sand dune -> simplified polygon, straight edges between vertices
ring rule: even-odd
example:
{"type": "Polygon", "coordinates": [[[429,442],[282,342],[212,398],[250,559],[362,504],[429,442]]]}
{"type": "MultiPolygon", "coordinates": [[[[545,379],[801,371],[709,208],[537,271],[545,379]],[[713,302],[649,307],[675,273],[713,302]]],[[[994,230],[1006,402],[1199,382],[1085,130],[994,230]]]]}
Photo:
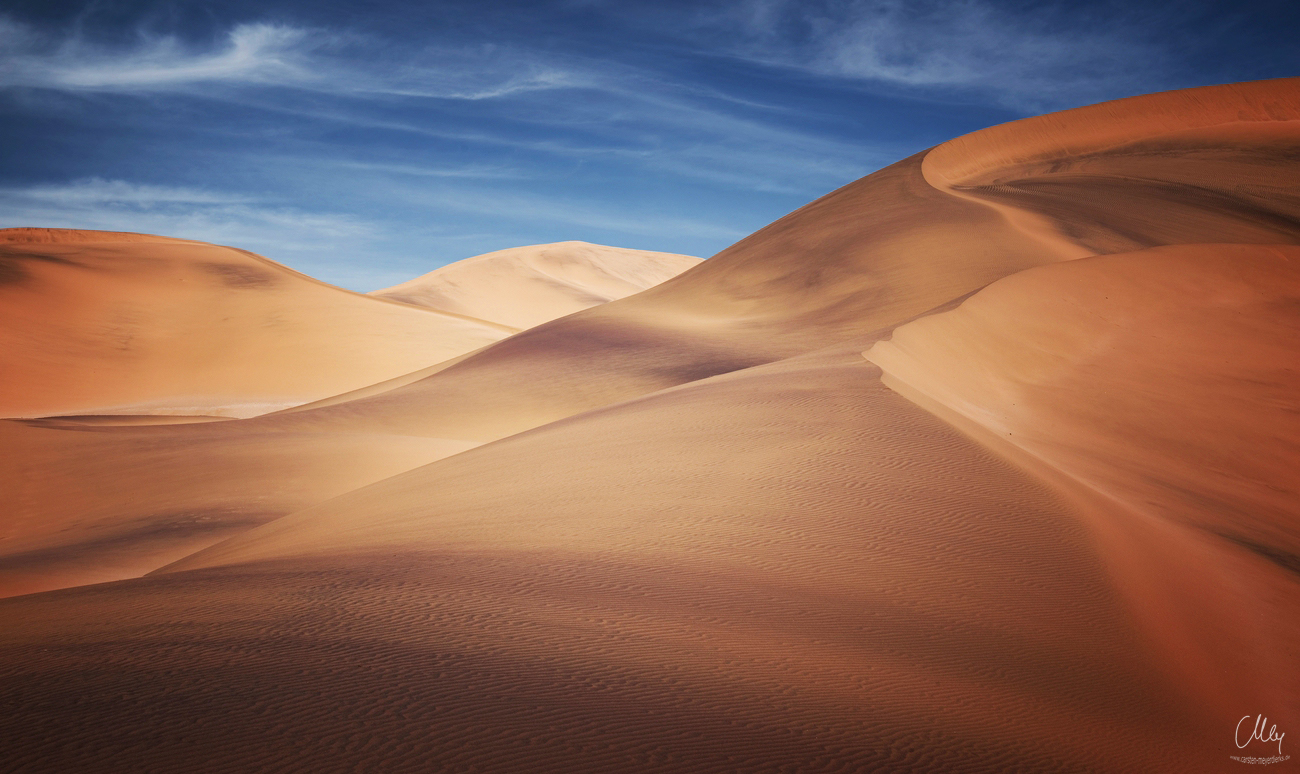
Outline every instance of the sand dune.
{"type": "MultiPolygon", "coordinates": [[[[852,348],[700,382],[547,426],[368,487],[262,528],[184,561],[172,570],[222,564],[219,569],[152,576],[82,598],[77,590],[52,595],[51,620],[5,638],[19,646],[43,641],[87,607],[108,604],[138,625],[183,616],[188,632],[149,623],[148,641],[166,644],[166,659],[144,664],[94,634],[23,670],[21,697],[86,652],[129,661],[137,688],[117,688],[112,676],[97,691],[123,691],[131,706],[218,707],[219,730],[184,748],[238,767],[264,759],[222,746],[225,738],[257,739],[257,749],[283,749],[305,734],[324,742],[282,763],[290,770],[332,769],[339,753],[368,742],[394,767],[476,766],[499,771],[772,770],[823,765],[848,770],[1002,771],[1005,767],[1151,770],[1167,757],[1199,754],[1212,721],[1147,649],[1113,591],[1086,527],[1064,499],[888,390],[852,348]],[[227,641],[217,653],[258,653],[191,680],[168,700],[157,693],[184,664],[200,661],[215,626],[227,641]],[[328,695],[308,699],[277,676],[305,670],[291,685],[322,686],[328,695]],[[366,695],[364,713],[343,709],[366,695]]],[[[178,759],[171,732],[141,717],[125,727],[143,759],[161,766],[178,759]]],[[[60,719],[77,700],[72,694],[48,697],[42,718],[60,719]]],[[[85,759],[41,743],[31,753],[68,766],[85,759]]],[[[112,740],[95,733],[86,749],[115,749],[112,740]]],[[[33,615],[15,599],[4,612],[33,615]]],[[[21,735],[35,718],[11,726],[21,735]]]]}
{"type": "Polygon", "coordinates": [[[693,270],[644,292],[529,329],[424,379],[281,421],[294,428],[376,424],[443,437],[490,440],[577,413],[696,379],[790,356],[907,320],[1028,267],[1154,245],[1223,242],[1300,244],[1300,187],[1292,151],[1300,130],[1295,79],[1152,95],[1021,121],[969,135],[888,167],[817,200],[723,251],[693,270]],[[1146,144],[1112,150],[1126,123],[1147,114],[1161,117],[1130,128],[1146,144]],[[1029,167],[1015,151],[999,156],[987,149],[1031,143],[1030,159],[1055,159],[1029,167]],[[981,160],[977,167],[954,167],[948,159],[968,146],[981,160]],[[1067,152],[1088,160],[1071,173],[1067,152]],[[977,172],[997,184],[971,185],[977,172]]]}
{"type": "MultiPolygon", "coordinates": [[[[49,443],[31,513],[46,508],[66,458],[87,492],[62,515],[71,525],[104,489],[148,486],[137,459],[166,473],[152,513],[213,501],[233,515],[212,540],[155,551],[150,561],[176,560],[144,577],[0,600],[0,691],[20,711],[0,715],[6,758],[29,771],[352,771],[376,764],[395,771],[1224,771],[1239,717],[1263,713],[1287,730],[1300,719],[1296,389],[1300,243],[1300,79],[1151,95],[993,127],[897,163],[812,203],[687,272],[642,292],[542,324],[438,365],[289,410],[249,419],[154,427],[5,423],[17,449],[49,443]],[[202,489],[196,467],[220,458],[221,486],[202,489]],[[113,460],[94,477],[70,440],[113,460]],[[252,518],[259,497],[266,500],[289,516],[252,518]]],[[[80,526],[32,547],[32,573],[55,564],[72,580],[80,526]]]]}
{"type": "Polygon", "coordinates": [[[370,295],[465,315],[523,329],[647,289],[701,263],[699,257],[619,248],[572,241],[502,250],[459,261],[393,287],[374,291],[370,295]]]}
{"type": "Polygon", "coordinates": [[[57,414],[192,414],[243,417],[311,401],[407,373],[472,350],[511,334],[515,329],[484,321],[392,304],[321,283],[245,251],[196,242],[128,234],[47,229],[0,229],[0,416],[27,417],[57,414]]]}
{"type": "MultiPolygon", "coordinates": [[[[38,343],[61,357],[37,363],[35,346],[8,352],[12,394],[67,416],[0,425],[0,439],[12,464],[0,470],[0,489],[15,495],[0,536],[0,596],[138,576],[238,531],[476,445],[471,441],[414,436],[404,428],[351,425],[334,433],[232,424],[196,426],[222,417],[164,413],[85,413],[87,403],[105,410],[237,414],[280,407],[253,393],[277,386],[279,400],[295,388],[294,401],[327,394],[307,407],[347,401],[437,372],[466,349],[501,338],[514,329],[460,315],[425,312],[331,288],[240,251],[147,235],[19,229],[0,232],[5,243],[23,251],[12,263],[26,306],[6,310],[18,318],[10,337],[33,340],[33,317],[52,313],[34,306],[56,296],[64,303],[51,321],[62,328],[38,343]],[[269,278],[262,285],[232,288],[200,286],[201,302],[172,287],[193,284],[195,270],[218,259],[269,278]],[[72,350],[65,338],[91,335],[106,309],[128,308],[137,309],[130,346],[120,351],[89,338],[72,350]],[[34,245],[62,252],[50,277],[35,271],[53,259],[37,257],[34,245]],[[91,272],[123,275],[118,283],[77,285],[91,272]],[[140,245],[165,245],[169,251],[152,255],[140,245]],[[103,253],[118,244],[129,244],[129,252],[103,253]],[[39,380],[55,380],[58,389],[45,391],[39,380]],[[334,395],[348,383],[358,388],[334,395]],[[142,403],[141,394],[161,396],[142,403]],[[73,377],[89,370],[96,378],[73,377]],[[81,396],[79,403],[58,390],[81,396]]],[[[569,271],[574,283],[591,273],[589,285],[612,294],[635,282],[653,282],[699,260],[611,248],[575,249],[524,248],[451,274],[461,280],[478,272],[485,281],[458,293],[460,302],[486,307],[501,287],[492,276],[530,259],[560,275],[567,262],[587,263],[569,271]]],[[[561,309],[554,288],[526,281],[503,301],[525,308],[530,291],[538,297],[533,311],[561,309]]]]}
{"type": "Polygon", "coordinates": [[[49,426],[41,422],[0,421],[0,447],[6,451],[6,463],[0,470],[0,490],[6,493],[0,556],[0,597],[138,576],[231,535],[350,490],[471,447],[464,442],[367,434],[239,433],[226,429],[227,422],[173,426],[104,426],[98,423],[49,426]]]}
{"type": "Polygon", "coordinates": [[[1111,553],[1128,588],[1144,585],[1141,608],[1178,634],[1189,675],[1215,676],[1215,666],[1233,665],[1218,692],[1226,702],[1251,673],[1255,684],[1272,689],[1267,705],[1294,710],[1300,693],[1300,670],[1294,649],[1275,645],[1300,641],[1300,425],[1300,247],[1199,245],[1164,248],[1082,260],[1021,273],[988,287],[954,310],[899,327],[890,341],[876,343],[865,355],[886,370],[886,383],[903,393],[961,415],[1067,479],[1124,508],[1123,531],[1111,553]],[[1253,649],[1223,638],[1222,622],[1234,620],[1257,641],[1253,649]]]}

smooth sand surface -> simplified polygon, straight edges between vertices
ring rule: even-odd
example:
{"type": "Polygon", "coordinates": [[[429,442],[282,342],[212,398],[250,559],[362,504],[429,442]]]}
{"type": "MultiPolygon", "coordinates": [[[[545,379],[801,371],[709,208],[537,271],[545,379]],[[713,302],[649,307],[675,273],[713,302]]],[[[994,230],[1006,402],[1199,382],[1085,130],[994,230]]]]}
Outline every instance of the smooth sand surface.
{"type": "Polygon", "coordinates": [[[1109,537],[1114,572],[1152,622],[1161,624],[1191,678],[1211,684],[1226,704],[1248,684],[1267,689],[1260,701],[1291,713],[1300,708],[1300,445],[1300,247],[1196,244],[1086,259],[1024,272],[993,284],[954,310],[906,324],[868,350],[865,357],[885,369],[886,383],[902,393],[959,414],[1073,485],[1092,493],[1126,515],[1109,537]],[[1225,637],[1225,622],[1238,637],[1225,637]]]}
{"type": "MultiPolygon", "coordinates": [[[[0,597],[138,576],[231,534],[377,480],[472,447],[476,442],[414,435],[400,425],[376,429],[356,423],[323,431],[212,422],[222,417],[183,414],[77,413],[0,425],[6,466],[0,469],[0,491],[12,492],[11,509],[0,533],[0,597]]],[[[289,379],[330,396],[306,405],[307,409],[347,401],[436,373],[468,348],[501,338],[514,328],[405,307],[326,286],[238,250],[147,235],[39,229],[0,230],[0,243],[31,251],[42,245],[58,248],[81,269],[126,274],[120,284],[77,286],[81,295],[108,306],[130,302],[154,310],[136,323],[175,330],[151,331],[137,352],[90,343],[71,353],[63,339],[50,339],[43,346],[67,356],[49,361],[39,379],[68,380],[74,367],[85,375],[67,388],[92,396],[82,403],[113,403],[116,389],[167,393],[179,384],[202,384],[216,373],[227,391],[260,389],[289,379]],[[198,307],[167,281],[192,285],[193,265],[216,256],[266,275],[269,288],[199,289],[212,298],[198,307]],[[203,314],[225,314],[234,310],[250,325],[253,312],[280,319],[277,327],[242,327],[227,319],[210,320],[216,332],[199,330],[203,314]],[[105,245],[130,247],[110,261],[98,252],[105,245]],[[141,245],[166,245],[172,252],[150,258],[141,245]],[[388,316],[424,327],[393,327],[388,316]],[[339,384],[364,385],[337,395],[339,384]],[[242,335],[256,339],[236,349],[242,335]],[[271,304],[286,304],[287,312],[273,311],[271,304]],[[380,382],[375,375],[401,373],[380,382]]],[[[689,257],[605,248],[579,249],[565,243],[557,255],[543,248],[521,248],[503,260],[471,261],[471,272],[523,264],[527,257],[562,267],[573,260],[591,265],[569,271],[577,280],[605,266],[609,294],[620,271],[625,284],[655,282],[700,261],[689,257]]],[[[117,410],[237,412],[250,407],[248,400],[216,399],[215,405],[186,396],[184,409],[165,399],[117,410]]],[[[17,373],[12,389],[50,404],[51,398],[30,373],[32,349],[9,353],[17,373]]],[[[20,287],[33,300],[72,292],[63,273],[42,286],[24,267],[20,287]]],[[[526,283],[508,300],[525,306],[529,291],[539,296],[535,309],[558,309],[552,288],[526,283]]],[[[483,282],[457,296],[466,305],[482,294],[484,309],[499,289],[488,270],[483,282]]],[[[19,339],[30,333],[31,315],[52,313],[23,306],[27,317],[10,333],[19,339]]],[[[75,306],[80,326],[90,326],[96,315],[75,306]]],[[[39,260],[23,252],[19,269],[39,260]]],[[[258,412],[279,407],[259,402],[258,412]]]]}
{"type": "Polygon", "coordinates": [[[0,597],[138,576],[238,532],[353,489],[472,447],[465,442],[359,433],[352,434],[232,432],[231,421],[170,426],[129,426],[35,421],[0,421],[0,449],[5,450],[5,464],[0,467],[0,491],[5,492],[3,538],[0,542],[0,597]]]}
{"type": "MultiPolygon", "coordinates": [[[[38,448],[35,437],[139,439],[142,466],[125,453],[99,480],[126,491],[151,487],[154,468],[171,471],[157,514],[212,500],[252,512],[257,498],[281,489],[282,518],[248,519],[143,577],[0,600],[0,707],[0,749],[19,771],[574,771],[1215,772],[1239,766],[1229,755],[1268,755],[1271,745],[1238,749],[1231,734],[1241,716],[1265,714],[1283,731],[1300,726],[1296,391],[1300,222],[1300,79],[1152,95],[994,127],[897,163],[810,204],[690,270],[648,290],[536,326],[445,363],[300,407],[249,419],[151,428],[4,423],[29,437],[6,448],[38,448]],[[225,453],[220,488],[186,482],[225,453]],[[344,481],[349,462],[365,459],[371,472],[344,481]]],[[[59,455],[62,439],[38,466],[48,482],[29,499],[36,523],[61,479],[79,476],[91,454],[59,455]]]]}
{"type": "Polygon", "coordinates": [[[401,284],[372,292],[370,295],[493,321],[519,329],[529,328],[560,317],[645,290],[699,264],[701,259],[691,256],[613,247],[574,241],[506,249],[458,261],[401,284]]]}
{"type": "MultiPolygon", "coordinates": [[[[167,706],[172,718],[199,711],[211,726],[192,744],[175,743],[185,724],[124,713],[115,723],[142,759],[165,767],[186,750],[237,768],[263,758],[246,750],[295,750],[274,763],[288,771],[331,770],[363,748],[395,770],[465,766],[493,771],[778,770],[1150,770],[1167,760],[1202,754],[1212,721],[1162,665],[1111,584],[1086,524],[1064,499],[889,390],[853,349],[806,362],[719,377],[549,425],[366,488],[250,532],[171,568],[223,567],[151,576],[140,581],[46,595],[48,624],[30,623],[5,639],[19,648],[42,642],[88,610],[108,605],[163,656],[150,663],[114,646],[115,632],[101,630],[28,663],[14,689],[24,702],[36,699],[47,676],[85,657],[128,661],[129,682],[105,673],[94,690],[124,694],[123,707],[167,706]]],[[[60,751],[57,731],[29,749],[48,765],[90,760],[112,767],[118,742],[94,729],[82,744],[94,757],[60,751]]],[[[76,693],[44,693],[41,707],[10,727],[19,735],[79,715],[76,693]]],[[[27,597],[0,606],[6,615],[31,615],[27,597]]]]}
{"type": "Polygon", "coordinates": [[[134,234],[46,229],[0,229],[0,416],[33,417],[57,414],[190,414],[244,417],[308,402],[420,369],[503,338],[516,330],[495,323],[389,303],[322,283],[248,252],[204,243],[134,234]]]}

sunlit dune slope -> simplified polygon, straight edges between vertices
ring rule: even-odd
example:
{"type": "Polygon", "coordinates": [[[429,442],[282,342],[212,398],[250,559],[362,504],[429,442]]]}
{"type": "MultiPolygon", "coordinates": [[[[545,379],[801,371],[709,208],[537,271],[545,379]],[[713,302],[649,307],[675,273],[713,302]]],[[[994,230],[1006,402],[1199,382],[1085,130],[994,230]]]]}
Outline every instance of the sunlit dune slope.
{"type": "Polygon", "coordinates": [[[618,300],[524,331],[430,377],[386,392],[316,410],[297,411],[264,420],[278,427],[331,427],[362,423],[451,438],[489,440],[593,408],[704,377],[794,355],[909,318],[1023,268],[1061,259],[1039,240],[1016,231],[994,209],[937,191],[922,179],[919,157],[912,157],[820,199],[679,276],[629,298],[618,300]]]}
{"type": "Polygon", "coordinates": [[[515,329],[492,323],[395,304],[329,286],[245,251],[197,242],[129,234],[49,229],[0,229],[0,416],[113,413],[159,413],[247,416],[313,400],[410,372],[503,338],[515,329]]]}
{"type": "Polygon", "coordinates": [[[414,279],[370,294],[381,297],[492,321],[520,329],[528,328],[584,309],[645,290],[701,263],[698,257],[604,246],[574,241],[506,249],[455,262],[414,279]]]}
{"type": "Polygon", "coordinates": [[[1285,246],[1201,245],[1159,248],[1029,270],[994,284],[951,311],[904,325],[865,354],[885,369],[886,383],[921,403],[962,417],[1018,449],[1047,470],[1124,508],[1130,524],[1143,525],[1160,539],[1114,551],[1117,576],[1162,580],[1143,608],[1187,643],[1189,669],[1212,670],[1232,661],[1236,644],[1219,641],[1215,629],[1231,616],[1217,603],[1246,605],[1224,589],[1252,588],[1256,613],[1243,625],[1275,651],[1258,656],[1275,687],[1274,712],[1300,712],[1300,465],[1300,248],[1285,246]],[[1220,574],[1215,593],[1189,593],[1197,575],[1220,574]],[[1231,563],[1245,569],[1223,573],[1231,563]]]}
{"type": "MultiPolygon", "coordinates": [[[[0,524],[0,597],[139,575],[234,533],[382,478],[469,448],[473,442],[409,436],[401,427],[378,433],[355,423],[337,432],[286,432],[243,424],[173,425],[212,417],[101,414],[25,423],[0,423],[0,490],[12,493],[11,508],[0,524]]],[[[323,402],[344,401],[438,369],[436,365],[379,382],[377,375],[429,363],[501,337],[511,329],[373,300],[323,285],[235,250],[145,235],[27,229],[0,232],[15,246],[51,245],[69,250],[80,265],[60,264],[54,280],[25,290],[30,299],[59,297],[87,327],[98,313],[73,306],[86,298],[107,308],[151,305],[133,324],[177,326],[176,335],[150,329],[138,354],[88,340],[80,357],[53,358],[43,378],[55,380],[54,369],[81,367],[99,374],[102,360],[118,368],[116,383],[65,375],[58,378],[105,406],[125,400],[112,389],[153,389],[162,397],[129,410],[233,412],[268,409],[255,391],[291,379],[303,384],[365,385],[323,402]],[[211,297],[204,306],[167,283],[185,289],[215,256],[253,276],[270,277],[264,284],[227,290],[199,287],[211,297]],[[68,288],[77,271],[111,273],[107,257],[95,265],[97,245],[122,243],[133,252],[114,255],[111,270],[126,277],[116,284],[68,288]],[[140,244],[174,245],[183,252],[150,257],[140,244]],[[193,396],[201,390],[227,396],[212,406],[193,396]],[[270,355],[271,348],[292,346],[310,351],[270,355]],[[264,333],[255,315],[281,321],[264,333]],[[366,316],[332,315],[351,306],[366,316]],[[243,315],[235,322],[219,317],[233,310],[243,315]],[[204,313],[215,330],[202,332],[204,313]],[[183,407],[169,391],[182,389],[183,407]],[[382,361],[388,372],[373,370],[382,361]]],[[[573,258],[591,265],[569,269],[569,276],[609,293],[622,292],[634,282],[653,282],[699,259],[594,247],[595,252],[567,247],[554,256],[544,249],[521,251],[557,273],[573,258]],[[599,276],[599,258],[608,272],[599,276]]],[[[529,291],[539,296],[533,310],[558,309],[554,288],[526,283],[507,301],[525,307],[529,291]]],[[[487,272],[482,283],[458,289],[460,302],[472,305],[477,291],[486,301],[501,289],[487,272]]],[[[25,265],[47,263],[24,253],[27,264],[12,263],[17,279],[35,282],[25,265]]],[[[50,339],[48,348],[71,356],[65,341],[50,339]]],[[[64,399],[58,413],[87,410],[64,399]]],[[[28,335],[38,311],[26,308],[28,335]]],[[[10,352],[19,368],[31,365],[10,352]]]]}
{"type": "Polygon", "coordinates": [[[1149,95],[1025,120],[968,135],[893,165],[823,197],[723,251],[688,273],[635,295],[530,329],[422,380],[352,402],[279,417],[288,426],[376,424],[444,437],[489,440],[569,415],[695,379],[789,356],[906,320],[1025,268],[1070,259],[1155,245],[1206,242],[1300,244],[1300,172],[1293,148],[1300,142],[1300,78],[1149,95]],[[958,163],[968,151],[978,163],[958,163]]]}
{"type": "Polygon", "coordinates": [[[348,491],[469,448],[464,442],[359,433],[333,434],[235,432],[231,422],[169,426],[115,426],[96,419],[72,422],[0,421],[0,491],[6,493],[0,530],[0,597],[138,576],[236,533],[348,491]]]}
{"type": "MultiPolygon", "coordinates": [[[[337,432],[285,432],[243,424],[173,425],[212,417],[100,414],[24,423],[0,423],[0,446],[6,465],[0,468],[0,491],[12,493],[11,509],[0,524],[0,596],[137,576],[237,532],[344,492],[473,446],[472,442],[411,436],[400,427],[380,434],[355,423],[337,432]]],[[[344,373],[366,357],[422,366],[477,341],[464,332],[489,331],[489,341],[507,334],[461,318],[427,313],[333,289],[233,250],[144,235],[25,230],[0,232],[25,249],[32,244],[73,245],[84,264],[98,243],[128,243],[135,252],[115,260],[134,265],[148,258],[137,248],[140,243],[177,245],[205,258],[230,255],[250,272],[262,272],[288,287],[256,298],[252,311],[278,318],[303,318],[305,293],[321,291],[324,300],[424,324],[432,341],[414,336],[419,329],[376,326],[370,318],[352,319],[360,327],[330,340],[342,320],[283,320],[284,334],[269,333],[277,346],[300,343],[317,351],[295,354],[297,360],[267,355],[266,341],[235,349],[239,335],[264,335],[228,322],[224,332],[157,343],[122,365],[121,378],[139,379],[169,368],[180,371],[142,386],[175,389],[178,383],[200,385],[215,372],[231,393],[243,397],[202,408],[210,412],[246,409],[252,396],[235,390],[261,389],[276,379],[373,380],[376,371],[344,373]],[[199,354],[220,354],[224,345],[227,358],[196,366],[199,354]],[[303,363],[303,357],[330,357],[327,370],[303,363]]],[[[525,248],[503,265],[521,267],[528,258],[560,275],[568,263],[568,279],[614,295],[699,262],[689,257],[562,245],[558,251],[525,248]]],[[[249,304],[236,305],[243,288],[194,308],[181,308],[164,280],[171,271],[177,284],[193,282],[181,260],[196,262],[194,255],[169,255],[128,276],[133,302],[150,302],[197,329],[202,314],[218,315],[238,307],[248,323],[249,304]]],[[[504,262],[489,259],[481,282],[456,289],[461,304],[488,303],[502,288],[491,279],[504,262]]],[[[525,281],[505,302],[523,309],[531,292],[538,297],[533,311],[559,309],[555,288],[525,281]]],[[[439,369],[434,365],[311,404],[345,401],[439,369]]],[[[83,297],[124,304],[121,288],[83,287],[83,297]]],[[[164,399],[134,410],[167,410],[164,399]]],[[[83,379],[75,386],[89,392],[101,383],[83,379]]],[[[50,296],[68,292],[66,283],[45,289],[50,296]]],[[[85,361],[94,363],[95,345],[87,342],[85,361]]],[[[64,358],[61,367],[78,365],[74,358],[64,358]]],[[[97,352],[101,361],[114,352],[97,352]]]]}
{"type": "Polygon", "coordinates": [[[1288,246],[1195,245],[1163,248],[1087,259],[1025,272],[995,283],[953,310],[904,325],[866,354],[886,371],[887,383],[922,394],[958,412],[1096,488],[1144,510],[1219,535],[1300,571],[1300,248],[1288,246]]]}
{"type": "MultiPolygon", "coordinates": [[[[29,712],[6,719],[8,739],[28,739],[23,755],[50,767],[94,764],[112,772],[122,759],[164,768],[193,757],[217,768],[341,771],[379,757],[393,770],[447,767],[502,771],[767,771],[811,766],[852,771],[1156,770],[1164,760],[1200,757],[1217,716],[1185,674],[1167,669],[1111,581],[1080,509],[884,387],[857,354],[862,345],[711,379],[549,425],[379,483],[256,530],[145,579],[0,602],[0,621],[24,620],[22,627],[0,627],[7,668],[4,680],[29,712]],[[76,690],[50,689],[51,677],[87,659],[120,665],[88,677],[76,690]],[[176,731],[201,714],[205,731],[184,737],[176,731]],[[93,697],[124,695],[118,710],[93,697]],[[68,628],[73,620],[101,621],[92,628],[68,628]],[[36,649],[57,636],[60,648],[36,649]]],[[[1256,698],[1259,687],[1246,682],[1241,697],[1256,698]]]]}

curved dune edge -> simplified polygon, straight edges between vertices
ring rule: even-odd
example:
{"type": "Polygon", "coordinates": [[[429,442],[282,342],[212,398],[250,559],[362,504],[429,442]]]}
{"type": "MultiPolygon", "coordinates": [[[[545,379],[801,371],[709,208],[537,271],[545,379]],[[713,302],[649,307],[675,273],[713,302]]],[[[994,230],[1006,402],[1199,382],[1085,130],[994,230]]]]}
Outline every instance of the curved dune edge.
{"type": "Polygon", "coordinates": [[[985,129],[945,142],[928,152],[923,164],[927,178],[949,185],[968,184],[991,173],[1063,158],[1077,159],[1096,152],[1141,141],[1146,138],[1239,122],[1281,122],[1300,121],[1300,77],[1193,88],[1131,97],[1015,121],[985,129]]]}
{"type": "Polygon", "coordinates": [[[1295,712],[1300,681],[1295,652],[1279,645],[1300,638],[1300,403],[1300,375],[1295,355],[1300,345],[1300,247],[1195,244],[1093,258],[1026,271],[993,284],[956,308],[897,328],[891,340],[875,343],[863,356],[883,369],[886,385],[1075,496],[1092,503],[1118,580],[1155,641],[1222,706],[1241,700],[1243,691],[1274,713],[1295,712]]]}
{"type": "Polygon", "coordinates": [[[457,261],[393,287],[373,291],[368,295],[495,321],[520,331],[587,308],[637,293],[665,281],[701,263],[701,259],[691,256],[612,247],[577,241],[570,241],[505,249],[457,261]]]}
{"type": "Polygon", "coordinates": [[[6,375],[0,386],[0,415],[22,419],[59,415],[212,415],[242,418],[302,404],[397,377],[474,350],[515,332],[512,328],[454,313],[417,308],[335,287],[248,251],[194,241],[125,233],[45,229],[0,230],[0,363],[6,375]]]}
{"type": "MultiPolygon", "coordinates": [[[[1300,137],[1300,77],[1181,90],[1133,97],[1025,119],[984,129],[940,144],[925,154],[921,174],[935,189],[997,210],[1012,227],[1038,240],[1046,250],[1064,260],[1170,242],[1168,237],[1137,241],[1117,249],[1088,242],[1067,216],[1052,218],[1005,195],[998,185],[1039,180],[1072,181],[1064,172],[1079,170],[1102,181],[1108,174],[1165,184],[1163,190],[1151,190],[1149,199],[1167,197],[1182,205],[1187,185],[1220,189],[1220,200],[1204,202],[1205,211],[1233,204],[1251,177],[1259,177],[1260,166],[1250,170],[1250,163],[1267,165],[1271,160],[1242,158],[1236,170],[1208,167],[1201,176],[1183,180],[1176,170],[1134,163],[1134,157],[1194,153],[1230,152],[1255,146],[1276,145],[1281,156],[1271,162],[1286,165],[1285,153],[1300,137]]],[[[1085,190],[1080,186],[1078,201],[1108,200],[1108,190],[1085,190]]],[[[1242,241],[1282,242],[1277,233],[1246,238],[1242,241]]],[[[1136,206],[1151,209],[1155,202],[1148,200],[1136,206]]],[[[1131,238],[1136,236],[1131,225],[1122,230],[1131,238]]],[[[1174,222],[1188,215],[1169,213],[1174,222]]],[[[1300,233],[1293,223],[1291,242],[1300,233]]],[[[1300,208],[1290,207],[1293,218],[1300,208]]],[[[1128,204],[1115,202],[1116,210],[1128,204]]]]}
{"type": "Polygon", "coordinates": [[[201,244],[208,244],[194,240],[132,232],[120,232],[78,229],[31,227],[0,228],[0,244],[73,244],[93,242],[179,242],[201,244]]]}

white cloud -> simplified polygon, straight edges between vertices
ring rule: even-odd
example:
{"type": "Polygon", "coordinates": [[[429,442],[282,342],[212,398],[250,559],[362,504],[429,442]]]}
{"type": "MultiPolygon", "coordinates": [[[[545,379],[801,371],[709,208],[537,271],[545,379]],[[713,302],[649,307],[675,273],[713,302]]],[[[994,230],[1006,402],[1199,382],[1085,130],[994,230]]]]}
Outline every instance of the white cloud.
{"type": "Polygon", "coordinates": [[[503,46],[430,47],[409,51],[397,51],[383,42],[358,35],[264,23],[246,23],[233,26],[220,43],[209,51],[190,45],[175,36],[140,33],[132,47],[111,47],[94,43],[77,34],[61,37],[45,35],[14,21],[0,17],[0,87],[32,87],[79,91],[139,92],[192,91],[205,86],[272,86],[324,92],[470,100],[491,99],[521,92],[581,86],[584,79],[555,65],[503,46]]]}
{"type": "Polygon", "coordinates": [[[369,224],[354,217],[335,213],[314,213],[258,201],[248,197],[198,189],[137,184],[120,180],[89,179],[65,184],[0,189],[0,225],[57,227],[140,232],[226,244],[259,251],[300,251],[331,247],[336,240],[364,238],[376,230],[369,224]]]}
{"type": "MultiPolygon", "coordinates": [[[[194,49],[174,36],[141,34],[129,48],[109,48],[74,35],[52,39],[0,16],[0,87],[28,86],[63,90],[126,93],[177,92],[305,117],[570,158],[622,158],[656,172],[689,177],[716,185],[784,194],[811,195],[848,181],[846,169],[865,173],[899,155],[894,148],[871,148],[862,143],[839,142],[741,114],[774,109],[618,62],[531,51],[501,44],[401,46],[359,34],[258,23],[237,24],[210,50],[194,49]],[[564,100],[558,109],[554,100],[517,100],[476,129],[438,121],[437,106],[406,105],[422,112],[388,110],[389,105],[429,98],[478,101],[564,88],[584,90],[585,97],[564,100]],[[267,90],[266,86],[300,91],[302,99],[267,90]]],[[[484,165],[438,168],[399,164],[367,164],[358,171],[434,177],[500,178],[526,176],[484,165]]]]}
{"type": "Polygon", "coordinates": [[[323,165],[365,173],[388,174],[407,176],[437,178],[494,179],[520,179],[528,177],[519,170],[489,165],[435,166],[339,160],[323,162],[319,159],[311,158],[300,161],[317,169],[323,165]]]}
{"type": "Polygon", "coordinates": [[[135,47],[121,51],[93,45],[78,36],[53,41],[11,21],[0,22],[0,50],[7,62],[0,70],[0,86],[29,86],[78,90],[161,90],[184,85],[214,82],[243,83],[298,83],[314,79],[307,60],[311,45],[305,31],[277,25],[247,24],[232,28],[224,45],[216,51],[193,51],[173,36],[142,36],[135,47]]]}
{"type": "Polygon", "coordinates": [[[68,205],[131,205],[147,207],[156,205],[179,204],[200,204],[205,205],[250,203],[251,199],[245,196],[189,188],[130,183],[122,180],[106,180],[99,178],[88,178],[61,185],[40,185],[17,189],[0,189],[0,195],[13,196],[68,205]]]}
{"type": "Polygon", "coordinates": [[[911,90],[954,89],[986,93],[1011,106],[1030,108],[1114,97],[1132,87],[1147,91],[1152,78],[1168,66],[1169,53],[1144,39],[1138,28],[1113,13],[1100,23],[1062,6],[1041,3],[1028,8],[1000,8],[988,0],[850,0],[846,2],[810,3],[793,0],[750,0],[698,18],[699,27],[715,35],[720,29],[740,34],[727,49],[740,57],[774,65],[793,67],[823,75],[874,82],[911,90]]]}

